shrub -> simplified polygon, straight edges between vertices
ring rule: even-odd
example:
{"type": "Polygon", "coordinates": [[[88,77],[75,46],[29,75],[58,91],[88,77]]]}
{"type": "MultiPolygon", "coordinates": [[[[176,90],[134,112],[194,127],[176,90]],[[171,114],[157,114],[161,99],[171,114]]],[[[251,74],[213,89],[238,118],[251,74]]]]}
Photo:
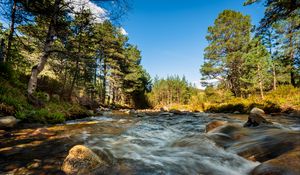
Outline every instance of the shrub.
{"type": "Polygon", "coordinates": [[[55,124],[57,123],[61,123],[65,122],[65,115],[61,113],[57,112],[50,114],[46,117],[47,121],[47,123],[55,124]]]}
{"type": "Polygon", "coordinates": [[[50,97],[48,93],[44,92],[43,92],[39,91],[41,92],[37,92],[33,95],[36,97],[40,100],[44,102],[48,102],[50,99],[50,97]]]}
{"type": "Polygon", "coordinates": [[[0,63],[0,77],[2,77],[7,80],[9,80],[13,78],[14,74],[12,67],[8,64],[0,63]]]}

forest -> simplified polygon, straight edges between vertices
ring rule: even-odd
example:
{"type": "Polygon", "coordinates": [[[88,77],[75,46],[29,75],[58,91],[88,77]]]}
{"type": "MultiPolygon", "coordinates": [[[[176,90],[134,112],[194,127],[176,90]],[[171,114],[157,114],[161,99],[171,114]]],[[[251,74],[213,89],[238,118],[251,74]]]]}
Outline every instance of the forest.
{"type": "MultiPolygon", "coordinates": [[[[112,20],[93,15],[85,3],[79,5],[74,2],[61,0],[51,1],[1,1],[2,15],[9,22],[5,24],[0,24],[1,52],[1,110],[7,113],[14,113],[20,118],[25,119],[32,114],[32,110],[36,109],[36,116],[43,112],[45,117],[64,118],[58,116],[67,115],[85,115],[84,108],[93,109],[102,106],[147,107],[145,93],[150,90],[150,77],[141,64],[141,52],[136,45],[128,43],[128,37],[122,33],[122,28],[112,23],[112,20]],[[66,105],[65,109],[56,112],[55,108],[61,102],[66,105]],[[75,113],[66,110],[75,104],[75,113]]],[[[117,19],[126,11],[128,3],[121,0],[118,4],[107,7],[110,19],[117,19]]]]}
{"type": "MultiPolygon", "coordinates": [[[[158,109],[165,106],[176,109],[195,111],[228,112],[236,112],[247,113],[254,106],[259,106],[270,112],[281,112],[300,109],[300,97],[300,27],[299,4],[296,0],[286,3],[269,0],[265,2],[265,15],[258,26],[252,25],[250,16],[231,10],[225,10],[219,14],[213,25],[208,28],[206,39],[209,43],[204,52],[204,64],[200,67],[201,79],[203,89],[199,89],[182,77],[175,75],[164,78],[160,77],[151,78],[141,64],[142,55],[137,45],[128,42],[129,38],[124,32],[118,21],[130,9],[129,1],[119,0],[112,4],[105,1],[94,1],[99,5],[105,7],[106,11],[99,15],[94,15],[88,7],[88,3],[75,4],[76,2],[63,0],[43,1],[1,0],[0,40],[1,44],[0,53],[0,75],[1,80],[0,93],[0,109],[2,115],[13,115],[22,120],[36,122],[50,122],[57,123],[77,116],[87,116],[98,108],[153,108],[158,109]]],[[[249,0],[243,5],[250,5],[257,1],[249,0]]]]}

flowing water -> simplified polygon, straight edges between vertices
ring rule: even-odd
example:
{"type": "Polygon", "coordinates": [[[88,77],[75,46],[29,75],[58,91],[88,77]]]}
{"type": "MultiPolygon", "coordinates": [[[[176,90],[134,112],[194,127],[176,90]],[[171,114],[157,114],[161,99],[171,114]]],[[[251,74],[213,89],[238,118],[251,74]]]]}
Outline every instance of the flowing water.
{"type": "MultiPolygon", "coordinates": [[[[230,117],[226,115],[215,115],[201,114],[196,117],[191,115],[183,116],[171,116],[173,117],[160,116],[137,118],[126,116],[117,116],[95,117],[83,120],[71,121],[64,125],[60,125],[48,128],[50,131],[54,131],[55,135],[50,143],[46,140],[42,140],[45,144],[41,143],[36,146],[26,147],[20,150],[10,151],[0,150],[0,155],[5,156],[4,162],[0,162],[0,171],[15,171],[21,167],[27,167],[27,172],[32,172],[34,173],[47,171],[46,166],[54,165],[48,170],[59,174],[63,172],[53,170],[61,165],[62,160],[67,154],[68,149],[75,144],[83,144],[89,147],[96,152],[105,152],[114,163],[119,165],[119,168],[111,170],[111,174],[129,174],[146,175],[150,174],[165,175],[177,175],[181,174],[196,175],[203,174],[222,175],[226,174],[233,175],[241,175],[246,174],[260,163],[247,160],[232,152],[227,151],[215,144],[205,132],[205,128],[206,124],[213,120],[223,120],[235,123],[242,124],[247,116],[240,116],[230,117]],[[27,166],[32,164],[32,160],[41,160],[41,163],[38,167],[31,169],[27,166]],[[31,156],[27,157],[30,151],[31,156]],[[47,149],[44,145],[48,145],[47,149]]],[[[284,127],[291,129],[298,129],[299,121],[290,121],[290,119],[286,119],[284,127]]],[[[0,146],[5,147],[11,146],[14,142],[10,142],[0,146]]],[[[22,130],[15,133],[17,136],[22,130]]],[[[19,146],[16,142],[14,147],[19,146]]]]}

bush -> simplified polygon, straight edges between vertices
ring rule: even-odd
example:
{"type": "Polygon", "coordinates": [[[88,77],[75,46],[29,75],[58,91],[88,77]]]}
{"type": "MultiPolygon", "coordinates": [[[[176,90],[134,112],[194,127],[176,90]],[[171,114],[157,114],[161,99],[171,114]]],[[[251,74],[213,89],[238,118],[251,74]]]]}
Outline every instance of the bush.
{"type": "Polygon", "coordinates": [[[46,117],[47,121],[47,123],[55,124],[57,123],[61,123],[65,122],[65,115],[61,113],[57,112],[50,114],[46,117]]]}
{"type": "Polygon", "coordinates": [[[40,100],[44,102],[49,102],[50,101],[50,97],[48,93],[42,92],[37,92],[33,95],[36,97],[40,100]]]}
{"type": "Polygon", "coordinates": [[[9,64],[0,63],[0,77],[2,77],[7,80],[9,80],[13,78],[14,74],[14,72],[12,68],[9,64]]]}

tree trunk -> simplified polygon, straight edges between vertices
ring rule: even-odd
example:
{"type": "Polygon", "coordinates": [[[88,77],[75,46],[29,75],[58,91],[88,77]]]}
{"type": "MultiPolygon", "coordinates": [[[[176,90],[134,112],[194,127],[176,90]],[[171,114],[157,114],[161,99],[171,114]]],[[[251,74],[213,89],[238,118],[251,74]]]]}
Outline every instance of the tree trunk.
{"type": "Polygon", "coordinates": [[[261,72],[260,67],[261,66],[258,66],[259,80],[259,85],[261,98],[264,99],[263,85],[263,83],[262,76],[260,70],[261,72]]]}
{"type": "Polygon", "coordinates": [[[272,67],[273,71],[272,69],[273,79],[273,90],[276,90],[277,86],[276,70],[275,65],[276,64],[272,63],[272,67]]]}
{"type": "Polygon", "coordinates": [[[262,99],[264,99],[263,85],[262,81],[259,82],[260,90],[260,94],[262,99]]]}
{"type": "Polygon", "coordinates": [[[272,63],[272,67],[273,83],[273,90],[276,90],[277,86],[276,67],[274,61],[272,47],[273,47],[272,40],[272,31],[270,30],[268,30],[268,35],[269,49],[269,53],[271,56],[272,63]]]}
{"type": "Polygon", "coordinates": [[[294,40],[293,31],[293,24],[294,26],[293,22],[294,24],[293,20],[292,23],[290,27],[289,34],[290,35],[289,38],[289,46],[291,50],[290,53],[289,58],[288,62],[289,60],[290,72],[290,79],[291,83],[295,88],[296,84],[295,79],[296,78],[294,70],[294,51],[293,38],[294,40]]]}
{"type": "Polygon", "coordinates": [[[8,42],[6,52],[6,54],[4,58],[4,62],[8,61],[10,58],[11,47],[12,43],[13,37],[15,26],[16,9],[16,0],[13,0],[13,3],[11,11],[11,19],[10,30],[8,38],[8,42]]]}
{"type": "Polygon", "coordinates": [[[0,63],[4,63],[4,59],[5,55],[4,56],[5,50],[5,46],[4,39],[0,39],[0,63]]]}
{"type": "Polygon", "coordinates": [[[50,21],[48,28],[46,39],[44,44],[42,56],[41,54],[39,63],[32,68],[30,79],[28,85],[27,91],[28,95],[30,101],[32,101],[33,97],[33,93],[35,92],[37,85],[37,78],[40,72],[44,69],[45,65],[46,64],[50,54],[50,49],[52,44],[54,40],[55,31],[54,28],[56,24],[58,9],[59,11],[59,5],[61,1],[62,0],[55,0],[54,9],[54,13],[50,21]]]}
{"type": "Polygon", "coordinates": [[[104,58],[104,62],[103,65],[104,63],[103,68],[103,88],[102,92],[103,96],[102,94],[103,97],[102,102],[105,106],[106,102],[106,85],[107,71],[106,62],[104,58]]]}
{"type": "Polygon", "coordinates": [[[69,96],[68,97],[70,101],[71,99],[71,97],[74,89],[75,83],[77,79],[79,71],[79,61],[77,58],[76,63],[75,71],[71,85],[70,91],[69,92],[69,96]]]}

